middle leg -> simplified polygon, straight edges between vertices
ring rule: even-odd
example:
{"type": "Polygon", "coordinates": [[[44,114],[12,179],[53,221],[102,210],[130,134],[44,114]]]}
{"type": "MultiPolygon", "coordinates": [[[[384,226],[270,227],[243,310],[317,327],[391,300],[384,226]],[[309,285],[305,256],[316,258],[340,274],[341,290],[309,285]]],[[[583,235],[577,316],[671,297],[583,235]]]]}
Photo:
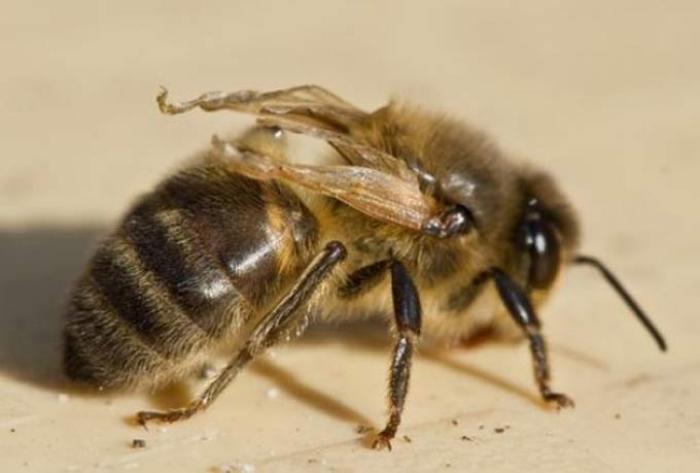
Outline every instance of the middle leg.
{"type": "Polygon", "coordinates": [[[393,306],[397,334],[393,352],[390,372],[389,395],[389,419],[384,429],[377,436],[373,444],[373,448],[380,450],[384,448],[391,450],[391,441],[394,437],[400,423],[409,382],[412,357],[416,340],[420,333],[422,312],[419,297],[415,286],[405,267],[398,261],[392,260],[390,265],[393,306]]]}

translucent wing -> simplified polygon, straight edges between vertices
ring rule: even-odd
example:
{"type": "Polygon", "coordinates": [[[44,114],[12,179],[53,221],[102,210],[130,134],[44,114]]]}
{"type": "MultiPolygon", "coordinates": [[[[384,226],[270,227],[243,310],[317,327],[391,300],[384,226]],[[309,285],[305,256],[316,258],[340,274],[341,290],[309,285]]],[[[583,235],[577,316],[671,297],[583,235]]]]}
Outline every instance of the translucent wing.
{"type": "Polygon", "coordinates": [[[413,184],[393,175],[367,167],[342,165],[338,166],[318,166],[291,164],[277,161],[267,157],[246,151],[239,151],[232,144],[224,142],[215,137],[213,141],[215,154],[226,160],[236,171],[253,179],[262,180],[275,179],[297,184],[325,195],[333,197],[362,212],[378,220],[398,225],[420,231],[429,219],[438,213],[434,203],[421,193],[417,183],[413,184]]]}
{"type": "Polygon", "coordinates": [[[394,174],[405,180],[415,179],[415,174],[409,170],[404,161],[358,141],[350,136],[349,131],[368,118],[368,114],[325,89],[314,85],[307,85],[277,91],[263,92],[245,90],[226,93],[222,92],[208,92],[192,100],[180,102],[168,102],[168,91],[164,88],[157,98],[160,110],[167,114],[179,114],[197,108],[207,111],[232,110],[258,115],[260,124],[268,126],[276,126],[291,132],[323,139],[336,149],[350,164],[373,168],[394,174]]]}
{"type": "Polygon", "coordinates": [[[261,125],[318,138],[327,142],[343,156],[350,165],[330,166],[299,165],[275,160],[269,157],[236,148],[233,144],[220,141],[216,137],[213,141],[215,153],[226,161],[239,173],[258,180],[277,179],[297,184],[334,198],[378,220],[417,230],[423,229],[428,221],[441,213],[436,201],[421,192],[416,173],[408,168],[404,161],[355,139],[350,132],[369,118],[368,114],[320,86],[307,85],[269,92],[261,92],[246,90],[227,93],[221,92],[208,92],[193,100],[171,103],[167,101],[167,90],[163,89],[157,98],[161,112],[169,114],[178,114],[197,108],[207,111],[234,110],[257,115],[261,125]]]}

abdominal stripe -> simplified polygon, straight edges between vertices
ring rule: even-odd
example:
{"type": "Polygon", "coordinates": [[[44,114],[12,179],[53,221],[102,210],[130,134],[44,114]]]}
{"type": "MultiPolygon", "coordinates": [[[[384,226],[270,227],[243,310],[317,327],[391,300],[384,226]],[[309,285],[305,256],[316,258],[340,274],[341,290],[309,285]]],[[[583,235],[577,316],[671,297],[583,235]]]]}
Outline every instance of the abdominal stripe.
{"type": "Polygon", "coordinates": [[[144,341],[133,327],[126,323],[118,316],[93,279],[87,278],[81,282],[71,304],[72,315],[66,330],[66,342],[69,353],[74,358],[67,358],[68,368],[74,377],[85,380],[90,379],[99,380],[99,384],[106,386],[124,384],[125,380],[122,376],[139,376],[156,371],[164,366],[165,360],[144,341]]]}
{"type": "Polygon", "coordinates": [[[141,339],[151,348],[166,358],[175,360],[180,359],[201,348],[206,342],[208,337],[199,326],[195,325],[162,285],[155,274],[145,268],[131,244],[121,237],[115,237],[106,243],[104,248],[98,252],[93,262],[92,277],[95,284],[119,318],[132,327],[141,339]]]}
{"type": "Polygon", "coordinates": [[[230,310],[224,310],[238,294],[227,276],[216,261],[187,229],[187,224],[181,212],[175,209],[160,210],[154,203],[146,201],[135,209],[124,225],[125,234],[144,265],[168,291],[171,298],[189,319],[211,337],[218,338],[224,334],[230,325],[233,315],[230,310]],[[212,293],[212,287],[221,289],[212,293]]]}

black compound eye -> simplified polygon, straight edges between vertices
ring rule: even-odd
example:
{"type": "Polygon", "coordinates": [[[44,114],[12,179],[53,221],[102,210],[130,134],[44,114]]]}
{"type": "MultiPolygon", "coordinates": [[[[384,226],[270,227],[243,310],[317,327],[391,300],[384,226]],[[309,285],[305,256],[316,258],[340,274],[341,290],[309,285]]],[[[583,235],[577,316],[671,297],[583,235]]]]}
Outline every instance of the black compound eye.
{"type": "Polygon", "coordinates": [[[560,246],[558,238],[550,225],[540,218],[529,218],[522,224],[520,239],[522,244],[530,257],[529,280],[530,287],[536,289],[546,289],[552,284],[557,275],[560,264],[560,246]]]}

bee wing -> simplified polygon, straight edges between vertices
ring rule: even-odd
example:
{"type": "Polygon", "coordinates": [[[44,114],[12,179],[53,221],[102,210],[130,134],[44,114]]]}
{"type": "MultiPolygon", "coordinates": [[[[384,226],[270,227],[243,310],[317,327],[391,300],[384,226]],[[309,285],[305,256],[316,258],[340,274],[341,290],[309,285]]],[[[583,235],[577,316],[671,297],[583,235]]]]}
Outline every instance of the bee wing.
{"type": "Polygon", "coordinates": [[[325,121],[327,126],[345,128],[352,126],[352,122],[366,116],[365,112],[320,86],[306,85],[287,89],[265,92],[261,92],[250,90],[242,90],[231,92],[213,91],[205,93],[194,99],[180,102],[168,102],[168,89],[163,87],[156,99],[162,113],[169,114],[177,114],[184,113],[195,108],[199,108],[205,111],[232,110],[259,115],[267,113],[278,114],[288,114],[294,112],[325,121]]]}
{"type": "Polygon", "coordinates": [[[353,139],[349,135],[317,126],[313,123],[306,122],[299,117],[289,116],[263,116],[258,119],[258,123],[263,126],[276,127],[290,132],[318,138],[327,142],[332,146],[350,163],[357,166],[368,167],[387,172],[394,175],[410,183],[417,182],[417,175],[410,170],[404,161],[382,151],[353,139]]]}
{"type": "Polygon", "coordinates": [[[368,117],[367,113],[325,89],[314,84],[269,92],[261,92],[246,90],[227,93],[221,92],[208,92],[192,100],[172,103],[167,101],[168,91],[164,88],[158,96],[157,101],[161,111],[168,114],[178,114],[197,108],[207,111],[227,109],[258,115],[260,123],[266,126],[275,126],[296,133],[323,139],[336,149],[350,164],[377,169],[396,175],[401,179],[411,182],[416,179],[415,173],[409,170],[405,162],[391,155],[352,139],[348,132],[368,117]]]}
{"type": "Polygon", "coordinates": [[[278,179],[297,184],[335,198],[360,211],[378,220],[420,231],[427,221],[437,213],[435,202],[421,192],[417,184],[408,182],[394,175],[367,167],[342,165],[338,166],[319,166],[301,165],[279,162],[268,157],[246,151],[239,151],[232,144],[221,141],[215,136],[213,142],[215,154],[224,159],[238,172],[253,179],[262,180],[278,179]]]}

